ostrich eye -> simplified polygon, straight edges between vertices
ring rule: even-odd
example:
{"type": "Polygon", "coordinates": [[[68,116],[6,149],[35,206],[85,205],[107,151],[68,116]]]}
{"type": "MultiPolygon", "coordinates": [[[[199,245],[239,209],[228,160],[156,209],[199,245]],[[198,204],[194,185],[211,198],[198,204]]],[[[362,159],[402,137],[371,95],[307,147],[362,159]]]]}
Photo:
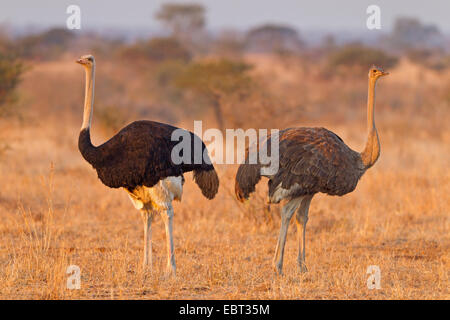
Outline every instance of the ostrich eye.
{"type": "Polygon", "coordinates": [[[377,72],[375,71],[377,70],[372,70],[373,73],[377,72]]]}

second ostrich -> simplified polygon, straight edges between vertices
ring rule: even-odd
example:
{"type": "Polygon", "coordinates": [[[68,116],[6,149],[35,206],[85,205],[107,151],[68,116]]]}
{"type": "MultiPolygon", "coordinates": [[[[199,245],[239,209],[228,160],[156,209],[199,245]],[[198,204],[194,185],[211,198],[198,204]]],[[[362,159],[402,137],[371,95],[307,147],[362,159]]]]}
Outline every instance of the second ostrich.
{"type": "MultiPolygon", "coordinates": [[[[85,98],[83,122],[79,138],[79,149],[84,159],[96,169],[98,176],[102,183],[111,188],[124,188],[127,192],[136,209],[140,210],[144,224],[144,267],[152,264],[151,231],[153,218],[159,212],[165,224],[167,243],[167,272],[175,274],[176,271],[172,230],[173,213],[172,200],[181,200],[182,188],[184,181],[183,173],[193,171],[193,178],[206,198],[211,199],[216,195],[219,185],[218,177],[213,166],[207,157],[207,151],[205,145],[201,142],[202,160],[195,162],[193,152],[191,152],[189,164],[184,161],[176,165],[171,158],[172,149],[177,142],[171,139],[173,131],[181,129],[165,124],[152,121],[136,121],[123,128],[114,136],[100,146],[93,146],[90,137],[90,132],[93,110],[94,93],[95,61],[93,55],[85,55],[76,61],[85,68],[86,77],[85,98]]],[[[200,138],[188,131],[192,145],[199,142],[200,138]]]]}
{"type": "MultiPolygon", "coordinates": [[[[380,68],[372,66],[368,75],[369,81],[367,114],[368,136],[365,148],[361,153],[354,151],[347,146],[339,136],[324,128],[289,128],[279,132],[279,171],[272,175],[265,175],[269,180],[269,202],[278,203],[282,200],[288,201],[282,209],[281,218],[281,227],[273,263],[277,273],[282,273],[284,251],[289,222],[295,212],[299,241],[298,266],[302,272],[307,271],[305,260],[305,234],[309,208],[312,199],[315,194],[320,192],[340,196],[352,192],[365,171],[375,164],[380,154],[380,145],[374,118],[375,85],[378,79],[388,74],[380,68]]],[[[235,190],[238,200],[242,201],[248,198],[250,193],[255,192],[255,185],[261,180],[263,164],[249,164],[249,151],[247,151],[246,162],[240,166],[237,172],[235,184],[235,190]]],[[[264,142],[267,149],[271,146],[270,138],[264,142]]],[[[261,148],[261,144],[255,149],[261,148]]]]}

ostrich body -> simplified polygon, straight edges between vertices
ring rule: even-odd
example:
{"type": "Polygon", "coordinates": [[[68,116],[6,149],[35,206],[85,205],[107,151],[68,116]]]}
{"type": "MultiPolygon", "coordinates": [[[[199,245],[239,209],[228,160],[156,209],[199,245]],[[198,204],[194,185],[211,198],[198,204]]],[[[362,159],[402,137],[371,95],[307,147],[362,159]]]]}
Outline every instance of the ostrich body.
{"type": "MultiPolygon", "coordinates": [[[[175,274],[176,269],[174,255],[174,248],[172,232],[173,211],[172,200],[181,200],[184,179],[183,173],[193,171],[193,178],[206,198],[213,199],[218,190],[219,181],[213,165],[202,160],[201,164],[195,164],[193,151],[191,154],[191,163],[175,164],[171,158],[172,149],[178,142],[170,140],[173,130],[183,130],[170,125],[151,121],[137,121],[130,124],[125,127],[109,140],[99,146],[93,146],[90,137],[90,130],[93,112],[95,65],[95,61],[93,55],[85,55],[76,61],[85,68],[86,78],[85,100],[83,122],[79,138],[79,149],[84,159],[96,169],[99,178],[103,184],[111,188],[125,188],[133,204],[141,213],[144,224],[144,267],[152,265],[151,231],[152,222],[156,214],[160,213],[165,224],[168,256],[167,271],[175,274]]],[[[189,131],[193,147],[195,140],[202,140],[189,131]]],[[[202,154],[208,154],[202,141],[202,154]]]]}
{"type": "MultiPolygon", "coordinates": [[[[354,151],[346,145],[340,137],[325,128],[289,128],[279,132],[279,169],[277,173],[272,175],[263,175],[261,172],[262,164],[248,164],[250,148],[247,152],[246,161],[238,168],[235,184],[235,190],[237,199],[243,202],[254,190],[262,175],[268,178],[269,196],[269,203],[278,203],[282,200],[287,200],[281,211],[281,227],[273,263],[276,271],[281,274],[282,272],[284,249],[289,223],[295,211],[299,242],[299,252],[297,261],[301,272],[307,271],[305,263],[305,235],[310,203],[314,195],[320,192],[328,194],[341,196],[351,192],[355,189],[359,180],[367,169],[374,165],[380,155],[380,145],[374,119],[375,86],[378,79],[388,74],[380,68],[372,67],[369,72],[368,108],[368,136],[365,148],[361,153],[354,151]]],[[[264,143],[268,150],[271,146],[269,137],[264,143]]]]}

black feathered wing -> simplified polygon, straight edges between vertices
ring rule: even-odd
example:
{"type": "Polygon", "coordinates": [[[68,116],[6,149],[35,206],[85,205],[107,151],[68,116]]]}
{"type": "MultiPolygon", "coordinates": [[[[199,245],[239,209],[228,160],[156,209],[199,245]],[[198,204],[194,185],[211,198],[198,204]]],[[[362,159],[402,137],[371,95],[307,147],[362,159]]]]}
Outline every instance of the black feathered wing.
{"type": "MultiPolygon", "coordinates": [[[[79,148],[83,156],[97,171],[99,179],[107,186],[113,188],[123,187],[132,190],[137,186],[143,185],[151,188],[160,180],[170,176],[178,176],[188,171],[201,172],[215,172],[213,165],[203,162],[199,164],[194,164],[193,153],[191,163],[176,164],[172,161],[171,152],[177,141],[171,141],[172,132],[178,128],[165,124],[152,121],[136,121],[127,126],[105,143],[97,147],[91,146],[88,134],[80,132],[79,148]]],[[[204,184],[198,184],[204,195],[211,199],[217,193],[218,183],[212,177],[212,182],[204,184]]],[[[189,132],[193,144],[194,134],[189,132]]],[[[206,147],[202,142],[202,153],[206,147]]]]}
{"type": "MultiPolygon", "coordinates": [[[[351,149],[334,133],[324,128],[291,128],[280,131],[279,150],[279,169],[277,173],[269,177],[269,196],[272,198],[279,187],[291,191],[290,197],[294,197],[322,192],[332,195],[342,195],[353,191],[364,171],[359,154],[351,149]]],[[[260,180],[260,164],[254,165],[244,164],[239,167],[236,179],[236,194],[239,199],[248,198],[249,194],[255,190],[255,185],[260,180]]],[[[270,137],[266,143],[270,146],[270,137]]]]}
{"type": "Polygon", "coordinates": [[[114,188],[124,187],[131,190],[140,185],[151,187],[155,185],[158,181],[169,176],[180,176],[183,172],[181,166],[174,165],[171,160],[170,148],[167,139],[157,136],[152,136],[146,135],[142,132],[135,132],[131,142],[129,136],[119,134],[97,149],[105,156],[100,165],[96,166],[98,176],[103,183],[109,187],[114,188]]]}

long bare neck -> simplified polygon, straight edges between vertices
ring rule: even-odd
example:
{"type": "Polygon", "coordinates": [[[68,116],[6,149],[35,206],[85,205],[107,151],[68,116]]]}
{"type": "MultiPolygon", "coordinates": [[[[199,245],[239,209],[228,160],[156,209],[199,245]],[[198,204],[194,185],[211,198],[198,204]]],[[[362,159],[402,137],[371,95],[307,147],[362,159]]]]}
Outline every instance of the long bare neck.
{"type": "Polygon", "coordinates": [[[368,100],[367,113],[368,137],[364,150],[361,154],[362,161],[366,169],[370,168],[377,160],[380,154],[380,145],[376,127],[375,124],[374,114],[375,92],[376,79],[369,78],[368,100]]]}
{"type": "Polygon", "coordinates": [[[85,72],[86,74],[85,95],[85,99],[83,119],[81,130],[86,129],[90,129],[92,120],[93,109],[94,95],[95,73],[95,65],[90,68],[86,68],[85,72]]]}
{"type": "Polygon", "coordinates": [[[86,77],[85,100],[83,119],[83,122],[80,133],[79,137],[78,146],[81,153],[84,158],[88,162],[94,166],[99,160],[100,162],[97,151],[97,148],[92,145],[90,137],[90,130],[92,118],[93,109],[94,91],[94,76],[95,70],[94,66],[91,68],[86,68],[86,77]]]}

